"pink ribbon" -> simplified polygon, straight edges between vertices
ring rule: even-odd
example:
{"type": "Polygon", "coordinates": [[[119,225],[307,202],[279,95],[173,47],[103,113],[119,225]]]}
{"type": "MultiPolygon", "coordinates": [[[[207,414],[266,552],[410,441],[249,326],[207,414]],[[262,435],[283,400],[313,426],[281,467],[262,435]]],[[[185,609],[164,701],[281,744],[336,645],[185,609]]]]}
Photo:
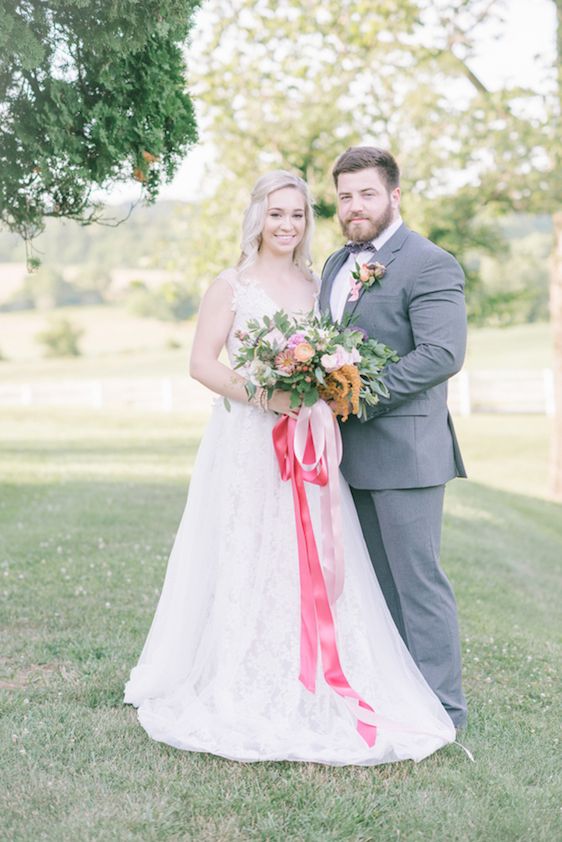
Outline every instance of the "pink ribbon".
{"type": "Polygon", "coordinates": [[[372,707],[351,687],[342,670],[337,646],[335,626],[331,608],[343,590],[344,571],[338,465],[341,460],[341,439],[337,422],[325,401],[318,401],[314,406],[301,408],[297,421],[285,415],[276,424],[272,433],[274,446],[283,480],[291,480],[297,533],[301,602],[300,668],[299,679],[308,690],[314,693],[317,668],[319,643],[323,672],[327,684],[347,702],[357,720],[357,731],[371,748],[376,740],[375,714],[372,707]],[[326,569],[326,582],[318,552],[305,487],[305,481],[320,486],[322,534],[326,569]]]}

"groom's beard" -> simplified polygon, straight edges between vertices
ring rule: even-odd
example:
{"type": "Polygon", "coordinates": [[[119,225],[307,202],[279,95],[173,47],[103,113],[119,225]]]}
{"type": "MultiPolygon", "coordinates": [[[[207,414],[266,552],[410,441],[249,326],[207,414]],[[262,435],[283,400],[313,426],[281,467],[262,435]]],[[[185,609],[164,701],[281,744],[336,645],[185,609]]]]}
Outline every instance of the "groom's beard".
{"type": "Polygon", "coordinates": [[[339,219],[342,230],[347,239],[353,242],[369,242],[379,236],[393,221],[393,209],[389,198],[386,208],[377,217],[373,217],[364,215],[360,218],[363,220],[359,225],[352,224],[353,216],[351,215],[344,220],[340,217],[339,219]]]}

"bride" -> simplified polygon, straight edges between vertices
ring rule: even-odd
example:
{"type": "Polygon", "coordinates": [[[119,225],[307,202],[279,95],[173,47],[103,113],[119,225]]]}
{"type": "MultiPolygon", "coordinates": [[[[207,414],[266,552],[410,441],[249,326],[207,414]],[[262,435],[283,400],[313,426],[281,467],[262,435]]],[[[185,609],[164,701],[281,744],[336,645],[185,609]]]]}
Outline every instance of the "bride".
{"type": "MultiPolygon", "coordinates": [[[[281,415],[297,415],[289,406],[289,393],[277,391],[268,402],[260,391],[249,401],[243,370],[235,371],[218,359],[225,345],[232,366],[239,344],[239,336],[249,320],[282,311],[302,315],[316,306],[317,283],[309,268],[313,215],[307,183],[286,171],[273,171],[258,179],[244,217],[241,258],[236,269],[227,269],[214,281],[202,301],[191,358],[190,375],[229,401],[230,410],[219,397],[198,451],[186,507],[174,544],[158,606],[139,661],[125,688],[125,702],[138,707],[138,719],[151,738],[185,750],[207,752],[241,761],[276,760],[309,761],[337,765],[371,765],[411,758],[418,761],[455,739],[454,725],[414,664],[393,623],[376,579],[347,484],[340,477],[345,559],[345,586],[333,609],[339,655],[347,681],[374,710],[375,742],[370,746],[357,730],[357,720],[345,699],[331,688],[319,668],[314,693],[299,682],[300,594],[296,528],[290,484],[282,481],[272,442],[272,430],[281,415]]],[[[318,487],[306,488],[315,525],[318,521],[318,487]]]]}

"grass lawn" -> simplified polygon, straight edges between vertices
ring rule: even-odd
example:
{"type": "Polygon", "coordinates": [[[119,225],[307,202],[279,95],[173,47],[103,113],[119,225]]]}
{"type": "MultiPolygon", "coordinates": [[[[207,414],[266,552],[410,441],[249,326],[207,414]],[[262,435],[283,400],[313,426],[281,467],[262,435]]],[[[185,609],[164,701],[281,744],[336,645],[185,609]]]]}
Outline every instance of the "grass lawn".
{"type": "Polygon", "coordinates": [[[346,841],[551,842],[560,837],[560,752],[554,666],[560,661],[560,642],[553,621],[559,609],[560,580],[557,566],[562,553],[562,506],[545,501],[546,423],[542,418],[481,417],[464,419],[458,427],[473,480],[451,482],[447,497],[443,558],[459,599],[470,722],[464,740],[477,758],[472,765],[458,747],[450,746],[420,764],[405,763],[367,769],[284,763],[238,764],[215,757],[181,752],[148,740],[131,707],[122,705],[122,686],[138,656],[152,616],[171,544],[185,500],[186,484],[204,421],[178,416],[39,411],[5,410],[0,418],[0,562],[2,575],[2,772],[0,836],[12,842],[83,840],[197,840],[346,841]]]}
{"type": "MultiPolygon", "coordinates": [[[[186,374],[188,357],[194,330],[194,322],[171,323],[133,316],[120,306],[73,307],[57,309],[56,315],[65,317],[85,331],[81,343],[84,356],[73,359],[51,360],[42,357],[43,352],[34,337],[47,324],[51,314],[47,311],[0,313],[0,351],[6,359],[0,361],[0,378],[8,381],[62,378],[173,376],[186,374]]],[[[504,328],[470,328],[465,366],[470,370],[509,369],[541,369],[552,365],[552,341],[549,324],[537,323],[504,328]]]]}
{"type": "Polygon", "coordinates": [[[540,369],[552,366],[553,350],[551,329],[549,323],[534,323],[501,328],[490,327],[470,328],[465,366],[470,370],[505,369],[540,369]]]}

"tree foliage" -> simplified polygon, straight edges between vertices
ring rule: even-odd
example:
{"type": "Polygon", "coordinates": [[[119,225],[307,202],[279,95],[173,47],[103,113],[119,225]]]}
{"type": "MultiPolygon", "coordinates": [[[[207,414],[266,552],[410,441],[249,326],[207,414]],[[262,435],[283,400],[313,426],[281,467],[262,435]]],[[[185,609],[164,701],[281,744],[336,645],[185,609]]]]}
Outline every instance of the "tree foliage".
{"type": "Polygon", "coordinates": [[[163,180],[171,177],[189,145],[197,139],[193,105],[185,87],[185,66],[182,51],[199,0],[113,0],[0,0],[0,222],[28,239],[40,232],[45,217],[58,216],[89,222],[96,218],[96,210],[91,207],[91,189],[134,178],[143,184],[147,198],[154,199],[163,180]]]}
{"type": "MultiPolygon", "coordinates": [[[[295,0],[208,0],[205,9],[209,25],[193,45],[194,81],[221,175],[219,192],[206,206],[221,216],[222,237],[231,242],[242,205],[256,174],[272,167],[286,167],[302,174],[312,186],[320,219],[316,256],[319,262],[340,240],[336,225],[321,222],[332,219],[335,211],[333,187],[329,174],[334,158],[349,145],[366,142],[393,149],[401,164],[405,215],[409,223],[458,257],[467,272],[469,287],[476,291],[481,281],[473,253],[494,253],[503,244],[495,219],[505,211],[550,211],[561,193],[554,180],[556,135],[550,112],[552,103],[519,86],[490,90],[471,68],[481,26],[502,4],[496,0],[392,0],[370,5],[361,0],[310,0],[306,4],[295,0]]],[[[203,211],[200,224],[209,228],[203,211]]]]}
{"type": "Polygon", "coordinates": [[[50,322],[47,327],[36,335],[36,339],[44,348],[46,357],[75,357],[81,355],[79,341],[84,332],[83,330],[72,323],[69,319],[62,317],[55,317],[50,322]]]}

